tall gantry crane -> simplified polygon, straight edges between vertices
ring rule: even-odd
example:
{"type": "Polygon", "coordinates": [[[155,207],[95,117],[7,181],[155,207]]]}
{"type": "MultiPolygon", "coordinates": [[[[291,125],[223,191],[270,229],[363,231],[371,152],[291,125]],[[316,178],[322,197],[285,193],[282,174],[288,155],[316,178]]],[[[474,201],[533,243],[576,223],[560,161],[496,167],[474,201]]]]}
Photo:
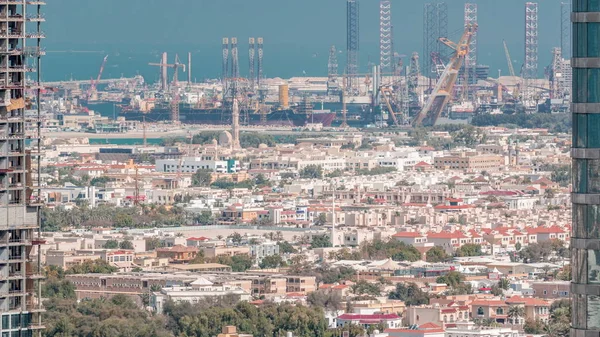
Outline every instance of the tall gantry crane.
{"type": "Polygon", "coordinates": [[[452,97],[452,93],[460,70],[469,51],[469,46],[472,36],[477,30],[477,24],[470,24],[465,26],[464,33],[457,44],[443,37],[438,40],[456,51],[442,74],[423,109],[419,112],[413,121],[413,126],[425,125],[430,126],[435,125],[442,112],[452,97]]]}
{"type": "Polygon", "coordinates": [[[108,56],[107,54],[104,58],[100,68],[99,72],[95,81],[92,77],[91,82],[90,88],[87,90],[86,100],[89,100],[92,94],[96,91],[97,87],[102,75],[107,61],[108,56]]]}

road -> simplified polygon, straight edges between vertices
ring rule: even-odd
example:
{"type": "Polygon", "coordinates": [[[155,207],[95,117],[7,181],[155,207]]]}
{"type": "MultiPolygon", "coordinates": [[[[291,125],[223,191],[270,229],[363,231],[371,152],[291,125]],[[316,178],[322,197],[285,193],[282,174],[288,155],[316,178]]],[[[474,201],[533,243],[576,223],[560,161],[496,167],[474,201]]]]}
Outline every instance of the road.
{"type": "MultiPolygon", "coordinates": [[[[230,131],[232,127],[226,126],[186,126],[183,128],[175,129],[170,125],[166,125],[162,128],[150,129],[146,131],[146,138],[153,138],[184,137],[190,134],[196,134],[202,131],[230,131]]],[[[74,138],[104,138],[108,139],[123,138],[143,138],[143,131],[132,131],[125,133],[96,133],[74,132],[64,132],[44,132],[43,135],[46,138],[55,138],[59,139],[74,138]]],[[[241,127],[241,131],[254,132],[268,132],[269,134],[276,135],[301,134],[306,136],[317,135],[325,133],[330,134],[343,134],[346,132],[340,131],[292,131],[291,128],[277,127],[254,127],[241,127]]]]}

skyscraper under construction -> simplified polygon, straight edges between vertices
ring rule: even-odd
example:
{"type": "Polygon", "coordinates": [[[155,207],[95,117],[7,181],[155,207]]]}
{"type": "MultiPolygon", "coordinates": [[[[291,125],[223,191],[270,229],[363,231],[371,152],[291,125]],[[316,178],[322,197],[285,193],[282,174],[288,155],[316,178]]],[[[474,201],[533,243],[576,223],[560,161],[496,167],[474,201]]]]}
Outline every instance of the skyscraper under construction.
{"type": "Polygon", "coordinates": [[[39,103],[40,83],[40,58],[43,53],[40,46],[43,35],[40,29],[43,19],[41,8],[45,4],[43,0],[0,0],[0,316],[0,336],[39,336],[43,327],[41,321],[42,308],[40,300],[41,278],[39,249],[35,249],[37,256],[33,256],[34,247],[40,243],[39,239],[39,174],[32,175],[33,170],[39,171],[40,135],[39,103]],[[27,92],[38,94],[38,102],[34,102],[26,96],[27,92]],[[37,113],[29,114],[33,105],[37,106],[37,113]],[[26,79],[29,72],[37,72],[31,79],[26,79]]]}

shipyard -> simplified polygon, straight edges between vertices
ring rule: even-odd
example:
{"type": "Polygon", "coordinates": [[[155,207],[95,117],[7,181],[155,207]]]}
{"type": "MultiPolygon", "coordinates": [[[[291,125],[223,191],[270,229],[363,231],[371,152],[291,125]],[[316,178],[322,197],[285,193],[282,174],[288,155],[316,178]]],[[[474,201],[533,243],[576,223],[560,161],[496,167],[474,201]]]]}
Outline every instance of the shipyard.
{"type": "Polygon", "coordinates": [[[600,0],[405,1],[401,0],[279,0],[157,1],[0,0],[0,336],[5,337],[532,337],[600,337],[600,0]]]}
{"type": "Polygon", "coordinates": [[[428,3],[424,5],[423,51],[400,54],[393,49],[394,32],[391,23],[391,5],[382,4],[379,21],[380,41],[379,62],[370,62],[366,72],[359,73],[359,34],[359,2],[348,1],[346,5],[347,17],[347,44],[342,55],[342,46],[331,45],[328,55],[328,63],[321,66],[328,72],[326,77],[267,78],[264,74],[264,61],[269,45],[262,37],[237,38],[229,37],[222,38],[221,77],[197,82],[193,74],[194,64],[191,52],[182,56],[161,52],[159,59],[148,59],[147,67],[156,69],[158,81],[149,84],[141,75],[131,78],[103,79],[102,74],[111,57],[98,58],[99,70],[97,77],[87,81],[69,81],[48,83],[43,101],[48,120],[47,126],[62,126],[79,118],[82,122],[65,128],[86,132],[101,133],[124,132],[141,127],[139,123],[148,124],[169,122],[177,127],[181,125],[233,125],[233,101],[239,102],[239,126],[287,127],[297,129],[319,125],[325,128],[344,128],[403,129],[447,123],[468,123],[477,115],[555,114],[569,112],[571,75],[568,28],[561,26],[560,46],[553,48],[549,65],[538,65],[537,3],[527,3],[523,28],[525,39],[525,58],[519,69],[505,41],[497,41],[497,51],[504,55],[509,71],[505,74],[492,72],[478,55],[478,33],[477,6],[469,3],[464,10],[464,27],[452,37],[448,36],[448,9],[446,3],[428,3]],[[94,122],[94,111],[102,104],[109,104],[113,109],[94,122]],[[239,53],[247,48],[247,59],[242,60],[239,53]],[[346,56],[345,67],[340,67],[341,55],[346,56]],[[541,67],[545,68],[543,77],[537,75],[541,67]]]}

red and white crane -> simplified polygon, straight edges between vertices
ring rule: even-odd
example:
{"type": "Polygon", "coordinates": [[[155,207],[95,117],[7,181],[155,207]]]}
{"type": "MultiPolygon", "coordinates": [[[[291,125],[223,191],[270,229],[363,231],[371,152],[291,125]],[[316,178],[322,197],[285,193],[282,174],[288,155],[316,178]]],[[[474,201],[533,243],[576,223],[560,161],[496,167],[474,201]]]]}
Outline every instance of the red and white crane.
{"type": "Polygon", "coordinates": [[[87,92],[87,100],[89,100],[92,94],[96,91],[96,87],[100,80],[105,67],[107,60],[108,56],[107,54],[104,58],[97,77],[95,81],[92,77],[91,82],[91,83],[90,87],[87,92]]]}

